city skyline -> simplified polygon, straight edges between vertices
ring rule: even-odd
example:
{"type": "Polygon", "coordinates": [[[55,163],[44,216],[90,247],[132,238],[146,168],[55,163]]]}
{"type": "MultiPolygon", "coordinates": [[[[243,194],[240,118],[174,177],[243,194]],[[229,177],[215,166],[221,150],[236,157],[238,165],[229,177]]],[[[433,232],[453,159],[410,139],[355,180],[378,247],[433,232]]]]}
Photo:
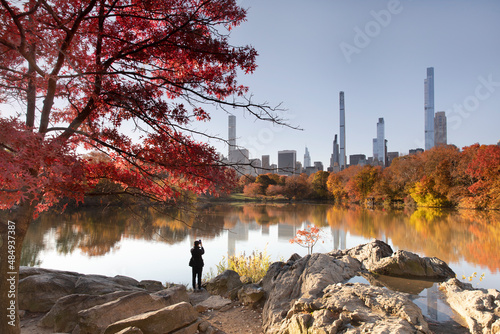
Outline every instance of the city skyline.
{"type": "MultiPolygon", "coordinates": [[[[253,158],[269,153],[272,162],[277,162],[277,151],[294,149],[303,154],[303,147],[308,147],[312,161],[322,161],[326,167],[331,158],[334,135],[339,133],[338,92],[344,90],[346,97],[346,133],[347,155],[361,153],[371,156],[374,134],[374,126],[379,118],[384,118],[388,152],[408,153],[409,149],[424,148],[424,112],[423,83],[426,68],[435,67],[435,111],[445,111],[448,118],[448,142],[460,148],[477,143],[496,144],[500,138],[497,126],[500,122],[500,59],[496,56],[500,51],[500,46],[491,42],[491,36],[500,31],[500,23],[497,19],[500,9],[500,3],[493,1],[465,2],[458,6],[447,0],[437,2],[423,1],[322,2],[312,5],[298,1],[238,1],[248,12],[247,21],[232,31],[230,38],[234,45],[251,44],[259,52],[255,74],[239,77],[239,82],[249,86],[253,102],[267,102],[271,105],[278,105],[287,110],[282,116],[292,125],[304,129],[299,131],[256,120],[250,115],[234,110],[227,110],[238,117],[238,143],[249,150],[253,158]]],[[[212,114],[212,121],[199,125],[200,131],[226,138],[227,114],[219,109],[212,114]]],[[[227,144],[214,141],[209,142],[221,152],[227,152],[227,144]]]]}

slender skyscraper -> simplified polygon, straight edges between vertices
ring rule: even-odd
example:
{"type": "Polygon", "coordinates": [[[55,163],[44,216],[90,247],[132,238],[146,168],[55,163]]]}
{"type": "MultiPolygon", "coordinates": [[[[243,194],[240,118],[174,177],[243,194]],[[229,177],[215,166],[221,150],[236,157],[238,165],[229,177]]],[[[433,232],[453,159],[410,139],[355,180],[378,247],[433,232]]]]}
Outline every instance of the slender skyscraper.
{"type": "Polygon", "coordinates": [[[340,106],[340,134],[339,161],[340,169],[342,170],[346,168],[346,145],[345,122],[345,114],[344,97],[344,93],[342,90],[339,94],[340,106]]]}
{"type": "Polygon", "coordinates": [[[434,68],[430,66],[427,70],[427,77],[424,81],[424,93],[425,123],[425,150],[431,149],[434,145],[434,68]]]}
{"type": "Polygon", "coordinates": [[[333,153],[331,156],[330,163],[330,167],[334,168],[336,163],[338,167],[339,165],[340,167],[339,161],[339,157],[340,153],[339,152],[339,146],[337,136],[337,134],[335,134],[333,144],[333,153]]]}
{"type": "Polygon", "coordinates": [[[307,147],[305,148],[304,161],[304,168],[312,166],[311,165],[311,160],[309,152],[307,147]]]}
{"type": "Polygon", "coordinates": [[[373,140],[374,146],[374,159],[378,159],[381,162],[382,166],[385,166],[386,149],[385,148],[385,131],[384,120],[383,118],[379,118],[379,120],[377,124],[377,138],[373,140]]]}
{"type": "Polygon", "coordinates": [[[232,150],[236,150],[236,116],[232,115],[228,115],[228,141],[229,145],[228,152],[228,156],[229,156],[232,150]]]}

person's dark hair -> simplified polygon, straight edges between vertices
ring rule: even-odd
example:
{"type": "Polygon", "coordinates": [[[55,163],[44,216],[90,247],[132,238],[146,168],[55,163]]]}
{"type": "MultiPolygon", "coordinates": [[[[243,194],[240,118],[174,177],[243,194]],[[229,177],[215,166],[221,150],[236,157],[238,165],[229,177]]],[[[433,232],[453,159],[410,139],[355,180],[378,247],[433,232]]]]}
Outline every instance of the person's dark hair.
{"type": "Polygon", "coordinates": [[[194,246],[197,247],[201,244],[200,243],[197,239],[195,242],[194,240],[194,246]]]}

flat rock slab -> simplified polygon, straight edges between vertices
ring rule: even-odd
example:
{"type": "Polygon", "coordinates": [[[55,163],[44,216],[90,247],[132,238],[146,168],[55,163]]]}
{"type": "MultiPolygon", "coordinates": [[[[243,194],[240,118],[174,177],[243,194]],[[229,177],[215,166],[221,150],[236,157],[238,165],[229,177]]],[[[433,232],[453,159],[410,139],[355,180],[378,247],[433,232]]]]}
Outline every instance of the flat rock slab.
{"type": "Polygon", "coordinates": [[[198,306],[208,309],[211,309],[218,310],[227,305],[231,304],[231,300],[217,295],[213,295],[208,298],[197,305],[198,306]]]}

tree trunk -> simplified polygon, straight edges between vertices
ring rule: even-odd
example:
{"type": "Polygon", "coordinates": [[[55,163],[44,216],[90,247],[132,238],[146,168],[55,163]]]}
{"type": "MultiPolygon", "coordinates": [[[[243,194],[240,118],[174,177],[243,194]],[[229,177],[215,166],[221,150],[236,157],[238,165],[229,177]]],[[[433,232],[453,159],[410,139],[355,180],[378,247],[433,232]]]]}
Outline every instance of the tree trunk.
{"type": "Polygon", "coordinates": [[[4,334],[20,334],[19,303],[19,272],[22,244],[33,215],[34,205],[26,204],[22,204],[15,212],[11,213],[11,217],[7,216],[7,220],[0,221],[0,286],[0,315],[2,318],[0,322],[0,333],[4,334]]]}

